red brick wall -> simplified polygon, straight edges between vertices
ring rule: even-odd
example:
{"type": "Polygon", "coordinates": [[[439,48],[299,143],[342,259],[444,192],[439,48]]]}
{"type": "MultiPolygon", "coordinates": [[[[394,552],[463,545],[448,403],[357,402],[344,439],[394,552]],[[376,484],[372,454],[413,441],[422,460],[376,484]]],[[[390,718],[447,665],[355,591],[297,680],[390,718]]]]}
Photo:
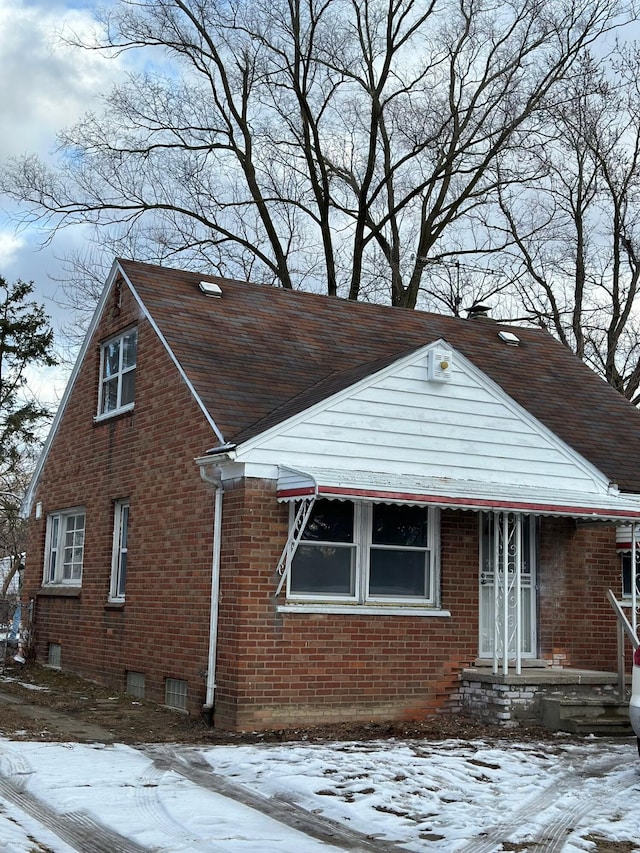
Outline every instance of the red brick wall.
{"type": "Polygon", "coordinates": [[[545,518],[540,521],[539,612],[541,656],[557,664],[568,667],[608,671],[616,671],[616,621],[614,613],[606,598],[606,592],[610,587],[619,597],[621,581],[621,563],[615,545],[615,527],[580,526],[570,519],[545,518]]]}
{"type": "Polygon", "coordinates": [[[201,480],[194,459],[214,443],[214,435],[147,320],[142,315],[129,290],[123,289],[120,310],[112,297],[80,371],[41,477],[33,503],[42,502],[42,518],[37,522],[32,509],[25,584],[26,595],[35,601],[35,638],[38,657],[46,662],[49,642],[62,646],[62,667],[122,689],[129,669],[146,673],[147,698],[163,702],[165,676],[188,680],[190,710],[197,710],[203,702],[208,639],[213,510],[213,495],[201,480]],[[43,570],[46,514],[75,506],[86,507],[86,536],[82,582],[79,596],[47,597],[40,588],[43,570]],[[99,370],[99,342],[137,322],[139,339],[134,411],[95,424],[99,370]],[[125,606],[108,605],[112,549],[114,500],[130,498],[129,548],[125,606]]]}
{"type": "Polygon", "coordinates": [[[457,686],[457,671],[475,658],[477,651],[478,611],[477,555],[478,541],[477,515],[445,512],[442,521],[442,605],[451,611],[451,618],[278,613],[274,596],[278,579],[274,572],[287,534],[288,506],[276,503],[273,483],[253,480],[225,489],[219,645],[215,718],[216,726],[248,729],[354,719],[421,718],[442,709],[457,686]]]}

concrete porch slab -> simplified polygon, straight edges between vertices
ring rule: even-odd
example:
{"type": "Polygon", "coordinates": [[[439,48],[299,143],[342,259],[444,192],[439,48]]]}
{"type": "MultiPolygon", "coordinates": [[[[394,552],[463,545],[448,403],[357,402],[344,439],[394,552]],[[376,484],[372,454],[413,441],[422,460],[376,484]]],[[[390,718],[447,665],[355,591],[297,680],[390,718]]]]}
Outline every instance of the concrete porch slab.
{"type": "MultiPolygon", "coordinates": [[[[494,675],[491,667],[474,666],[463,669],[460,676],[462,681],[475,681],[484,684],[502,684],[520,686],[524,684],[539,685],[557,685],[561,686],[578,685],[617,685],[618,677],[617,672],[607,672],[579,669],[544,667],[524,667],[520,676],[511,669],[507,675],[500,672],[494,675]]],[[[626,680],[631,681],[629,675],[626,680]]]]}

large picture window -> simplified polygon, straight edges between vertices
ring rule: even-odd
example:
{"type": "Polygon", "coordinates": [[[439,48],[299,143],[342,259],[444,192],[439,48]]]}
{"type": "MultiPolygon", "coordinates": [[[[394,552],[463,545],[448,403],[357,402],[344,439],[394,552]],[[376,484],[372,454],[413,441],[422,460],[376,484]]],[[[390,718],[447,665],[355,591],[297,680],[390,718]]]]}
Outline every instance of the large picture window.
{"type": "Polygon", "coordinates": [[[288,596],[292,598],[322,600],[347,600],[355,602],[398,602],[435,603],[437,591],[434,546],[436,539],[435,510],[417,506],[363,503],[317,499],[292,561],[288,578],[288,596]]]}
{"type": "Polygon", "coordinates": [[[100,390],[98,416],[104,416],[113,414],[132,408],[134,400],[134,392],[137,355],[137,330],[133,329],[104,343],[101,348],[100,390]]]}
{"type": "Polygon", "coordinates": [[[85,512],[79,508],[49,515],[47,519],[47,526],[44,579],[45,584],[61,584],[80,585],[82,576],[85,533],[85,512]]]}

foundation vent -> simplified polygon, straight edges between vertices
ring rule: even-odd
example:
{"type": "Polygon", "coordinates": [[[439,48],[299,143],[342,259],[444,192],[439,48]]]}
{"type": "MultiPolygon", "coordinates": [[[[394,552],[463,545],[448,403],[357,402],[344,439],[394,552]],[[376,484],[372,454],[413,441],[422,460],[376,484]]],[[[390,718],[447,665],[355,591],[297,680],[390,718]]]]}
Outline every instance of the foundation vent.
{"type": "Polygon", "coordinates": [[[187,682],[183,680],[171,678],[167,678],[165,684],[165,703],[168,707],[179,710],[187,711],[187,682]]]}
{"type": "Polygon", "coordinates": [[[126,692],[130,695],[140,699],[145,699],[145,677],[144,673],[131,671],[127,671],[126,688],[126,692]]]}
{"type": "Polygon", "coordinates": [[[50,643],[48,647],[48,665],[54,668],[61,669],[61,644],[50,643]]]}

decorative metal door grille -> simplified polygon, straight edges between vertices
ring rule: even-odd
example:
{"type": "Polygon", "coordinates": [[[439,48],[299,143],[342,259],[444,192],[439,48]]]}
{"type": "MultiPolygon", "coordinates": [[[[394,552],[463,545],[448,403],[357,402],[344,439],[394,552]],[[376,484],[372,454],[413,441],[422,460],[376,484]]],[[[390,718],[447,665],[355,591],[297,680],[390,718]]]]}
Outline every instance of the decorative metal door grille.
{"type": "Polygon", "coordinates": [[[522,658],[535,656],[535,584],[531,519],[519,513],[485,513],[482,523],[482,537],[480,587],[481,624],[480,657],[492,657],[494,672],[502,665],[503,672],[507,673],[510,660],[515,662],[516,671],[520,672],[522,658]]]}

